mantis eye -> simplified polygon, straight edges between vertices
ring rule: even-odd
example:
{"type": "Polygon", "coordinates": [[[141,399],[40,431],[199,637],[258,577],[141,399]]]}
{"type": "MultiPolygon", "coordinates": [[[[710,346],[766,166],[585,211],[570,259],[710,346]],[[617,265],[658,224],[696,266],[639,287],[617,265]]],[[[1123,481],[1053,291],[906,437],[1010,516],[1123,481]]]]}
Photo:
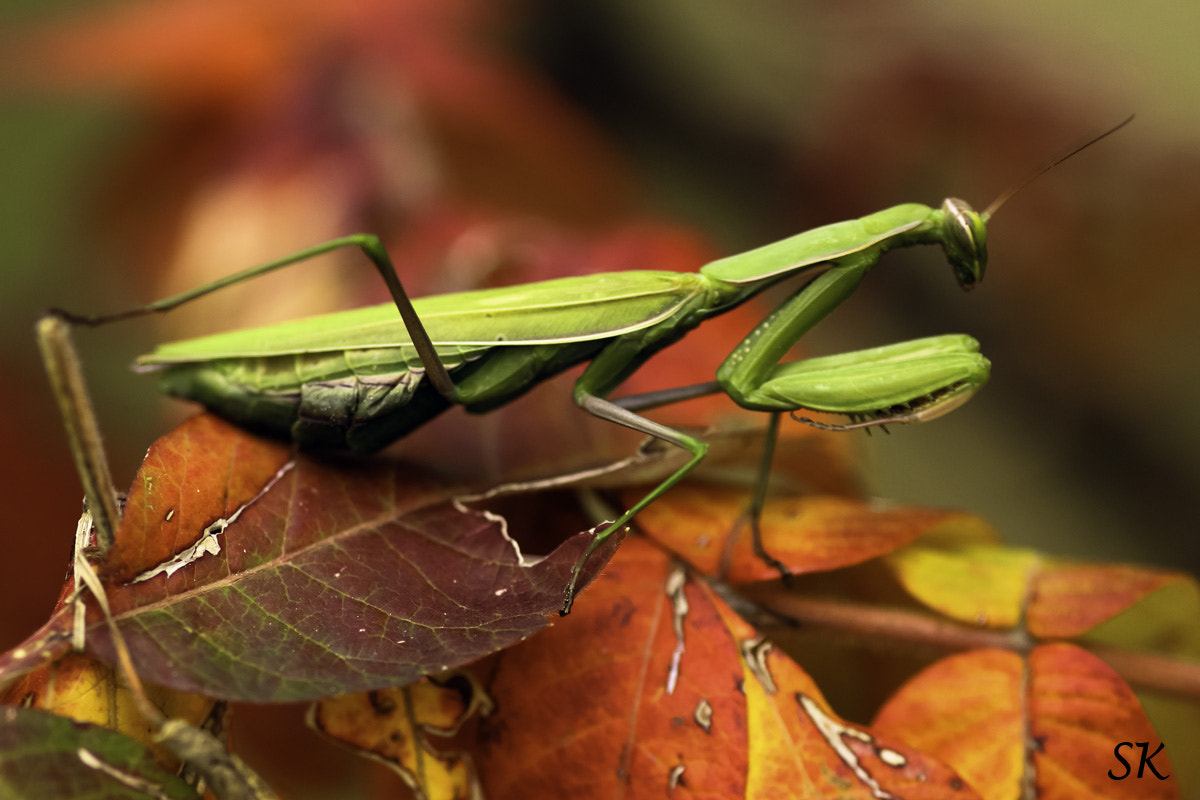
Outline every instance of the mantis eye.
{"type": "Polygon", "coordinates": [[[964,290],[970,290],[983,278],[987,262],[985,217],[972,209],[964,200],[949,198],[943,202],[943,246],[954,270],[957,281],[964,290]]]}

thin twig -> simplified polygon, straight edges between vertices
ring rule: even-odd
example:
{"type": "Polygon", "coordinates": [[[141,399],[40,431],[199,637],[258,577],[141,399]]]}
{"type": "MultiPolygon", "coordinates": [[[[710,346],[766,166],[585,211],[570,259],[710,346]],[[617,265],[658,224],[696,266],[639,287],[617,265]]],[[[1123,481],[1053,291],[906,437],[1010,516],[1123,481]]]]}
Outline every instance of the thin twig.
{"type": "MultiPolygon", "coordinates": [[[[987,629],[952,621],[919,611],[888,608],[862,603],[799,596],[783,588],[763,587],[754,593],[754,599],[775,613],[797,624],[845,634],[866,644],[878,644],[882,639],[909,644],[933,646],[953,651],[989,648],[997,648],[1025,654],[1038,642],[1019,629],[987,629]]],[[[1170,693],[1192,700],[1200,700],[1200,664],[1160,655],[1135,652],[1112,647],[1096,646],[1081,640],[1079,645],[1103,660],[1132,685],[1140,688],[1170,693]]]]}
{"type": "Polygon", "coordinates": [[[38,321],[37,328],[38,341],[60,411],[78,473],[82,482],[86,501],[93,518],[98,547],[105,554],[113,545],[115,528],[119,522],[117,495],[103,447],[101,435],[77,353],[72,343],[69,324],[58,316],[49,315],[38,321]]]}

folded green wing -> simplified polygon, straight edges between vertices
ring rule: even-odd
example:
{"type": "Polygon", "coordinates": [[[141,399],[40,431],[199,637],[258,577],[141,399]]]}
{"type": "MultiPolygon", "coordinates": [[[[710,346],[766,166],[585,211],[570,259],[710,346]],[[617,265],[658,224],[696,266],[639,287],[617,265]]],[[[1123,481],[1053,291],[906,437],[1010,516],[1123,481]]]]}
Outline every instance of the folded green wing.
{"type": "MultiPolygon", "coordinates": [[[[458,353],[480,346],[490,347],[578,342],[610,337],[648,327],[668,317],[695,296],[708,290],[708,281],[699,274],[656,271],[631,271],[565,278],[529,284],[426,297],[415,300],[414,305],[436,347],[458,353]]],[[[412,343],[395,307],[390,303],[280,323],[266,327],[228,332],[162,345],[153,353],[137,359],[139,367],[225,358],[254,357],[405,346],[412,343]]]]}

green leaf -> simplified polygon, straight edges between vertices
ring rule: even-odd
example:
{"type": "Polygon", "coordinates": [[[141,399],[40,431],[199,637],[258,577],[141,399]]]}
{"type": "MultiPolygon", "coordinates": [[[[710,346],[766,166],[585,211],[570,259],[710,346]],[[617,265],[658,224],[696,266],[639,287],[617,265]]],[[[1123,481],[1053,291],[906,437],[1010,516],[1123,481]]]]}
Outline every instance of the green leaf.
{"type": "Polygon", "coordinates": [[[7,707],[0,710],[0,796],[10,800],[141,800],[147,798],[186,800],[198,800],[199,795],[179,778],[160,769],[144,746],[122,734],[38,710],[7,707]]]}

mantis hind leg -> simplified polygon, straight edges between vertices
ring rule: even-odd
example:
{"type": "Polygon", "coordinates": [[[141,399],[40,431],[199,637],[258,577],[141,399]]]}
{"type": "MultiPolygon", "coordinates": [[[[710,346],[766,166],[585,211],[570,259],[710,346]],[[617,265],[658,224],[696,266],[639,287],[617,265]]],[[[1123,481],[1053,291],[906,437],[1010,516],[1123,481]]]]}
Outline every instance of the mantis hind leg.
{"type": "MultiPolygon", "coordinates": [[[[778,435],[781,412],[774,412],[769,415],[768,427],[764,435],[764,449],[756,476],[753,495],[744,515],[737,524],[745,519],[751,530],[753,550],[756,556],[780,573],[785,582],[792,574],[786,564],[771,555],[763,545],[760,521],[769,486],[772,462],[778,435]]],[[[720,383],[710,382],[696,385],[626,396],[612,401],[617,405],[631,411],[647,409],[722,391],[720,383]]]]}
{"type": "MultiPolygon", "coordinates": [[[[655,437],[690,453],[692,457],[616,520],[608,525],[596,535],[574,566],[560,614],[566,616],[573,605],[578,579],[588,559],[613,534],[627,525],[636,515],[687,476],[707,456],[708,443],[669,427],[644,418],[616,402],[582,392],[577,398],[581,406],[593,415],[655,437]]],[[[766,436],[764,450],[756,480],[754,493],[746,514],[751,529],[753,548],[756,556],[778,571],[785,581],[792,574],[787,565],[772,556],[763,545],[760,521],[770,477],[771,464],[778,435],[780,413],[771,413],[766,436]]]]}
{"type": "Polygon", "coordinates": [[[680,481],[704,459],[708,449],[707,443],[664,425],[649,420],[613,402],[576,388],[576,400],[580,406],[595,416],[652,436],[681,448],[691,454],[690,459],[617,519],[595,535],[592,541],[573,567],[560,615],[568,614],[573,604],[579,576],[588,559],[612,534],[626,526],[638,513],[680,481]]]}
{"type": "Polygon", "coordinates": [[[56,309],[50,314],[70,323],[94,326],[150,314],[165,312],[223,288],[346,247],[357,247],[366,255],[385,283],[424,367],[428,378],[439,394],[452,403],[458,401],[458,392],[416,312],[380,239],[372,234],[353,234],[324,242],[278,259],[254,266],[205,285],[134,309],[107,315],[79,315],[56,309]]]}

